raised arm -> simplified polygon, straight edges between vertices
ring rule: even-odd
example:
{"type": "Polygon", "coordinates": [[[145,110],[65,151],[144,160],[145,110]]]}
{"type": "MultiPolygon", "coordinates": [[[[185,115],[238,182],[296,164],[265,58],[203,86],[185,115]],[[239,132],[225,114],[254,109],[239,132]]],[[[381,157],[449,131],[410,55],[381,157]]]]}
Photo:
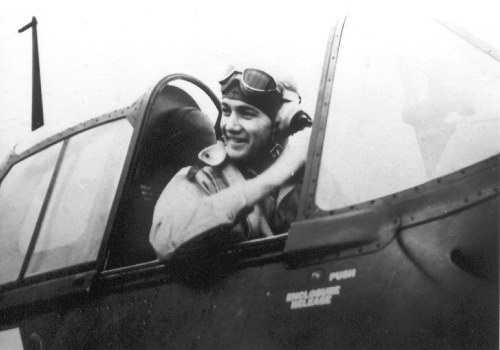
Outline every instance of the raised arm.
{"type": "Polygon", "coordinates": [[[185,242],[200,234],[226,225],[231,226],[235,224],[239,213],[244,209],[253,206],[293,176],[293,175],[305,162],[309,132],[306,130],[290,137],[280,157],[271,166],[258,176],[252,179],[240,181],[218,192],[208,196],[201,186],[196,186],[187,179],[187,168],[181,170],[170,182],[161,195],[156,205],[150,235],[150,241],[160,259],[164,258],[185,242]]]}

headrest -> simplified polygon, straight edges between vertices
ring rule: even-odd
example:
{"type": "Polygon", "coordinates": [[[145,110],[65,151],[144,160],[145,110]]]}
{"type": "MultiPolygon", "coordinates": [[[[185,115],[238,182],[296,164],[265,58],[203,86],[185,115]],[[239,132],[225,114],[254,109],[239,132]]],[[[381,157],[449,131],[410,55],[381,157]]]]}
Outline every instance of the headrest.
{"type": "Polygon", "coordinates": [[[147,130],[145,136],[146,147],[151,156],[153,156],[159,161],[167,159],[174,162],[187,166],[196,163],[198,153],[204,148],[216,143],[215,129],[207,115],[196,108],[192,107],[178,107],[157,115],[150,122],[147,130]]]}
{"type": "Polygon", "coordinates": [[[171,85],[166,85],[163,89],[158,95],[154,101],[154,104],[151,113],[150,119],[154,119],[158,114],[163,114],[168,111],[182,107],[193,107],[197,109],[200,109],[194,99],[186,92],[182,89],[178,87],[171,85]]]}

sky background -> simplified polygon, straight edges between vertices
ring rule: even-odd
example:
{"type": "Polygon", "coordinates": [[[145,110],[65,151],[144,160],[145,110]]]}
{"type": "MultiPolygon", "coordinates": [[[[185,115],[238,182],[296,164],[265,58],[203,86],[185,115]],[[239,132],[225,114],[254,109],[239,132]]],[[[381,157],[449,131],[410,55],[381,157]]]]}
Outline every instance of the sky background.
{"type": "MultiPolygon", "coordinates": [[[[17,30],[37,16],[44,115],[47,128],[68,126],[129,105],[166,75],[179,72],[190,74],[202,80],[218,93],[218,82],[229,65],[266,67],[270,70],[288,73],[297,81],[303,97],[305,109],[313,114],[327,39],[338,15],[353,7],[352,2],[336,1],[168,1],[49,1],[11,1],[0,4],[0,155],[13,144],[30,135],[31,93],[31,31],[18,34],[17,30]]],[[[371,6],[385,6],[389,12],[398,6],[412,6],[420,10],[429,10],[458,18],[464,26],[489,42],[498,41],[498,1],[445,1],[391,2],[371,2],[371,6]]],[[[354,7],[370,10],[366,3],[358,2],[354,7]]]]}

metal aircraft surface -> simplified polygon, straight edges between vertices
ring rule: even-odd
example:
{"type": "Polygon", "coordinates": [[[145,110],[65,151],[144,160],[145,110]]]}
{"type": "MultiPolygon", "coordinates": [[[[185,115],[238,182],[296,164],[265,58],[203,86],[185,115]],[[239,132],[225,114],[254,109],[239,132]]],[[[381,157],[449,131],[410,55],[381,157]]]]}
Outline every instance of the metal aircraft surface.
{"type": "Polygon", "coordinates": [[[0,166],[0,347],[14,349],[331,349],[375,348],[498,349],[499,120],[498,87],[499,54],[491,47],[455,26],[434,18],[401,18],[354,15],[339,19],[327,45],[305,171],[298,218],[287,232],[218,249],[199,247],[158,262],[148,240],[154,206],[163,188],[178,170],[193,163],[200,149],[216,134],[203,118],[220,121],[220,104],[215,94],[197,78],[182,74],[167,75],[131,106],[92,119],[22,149],[16,148],[0,166]],[[180,111],[195,111],[191,118],[173,117],[180,111]]]}

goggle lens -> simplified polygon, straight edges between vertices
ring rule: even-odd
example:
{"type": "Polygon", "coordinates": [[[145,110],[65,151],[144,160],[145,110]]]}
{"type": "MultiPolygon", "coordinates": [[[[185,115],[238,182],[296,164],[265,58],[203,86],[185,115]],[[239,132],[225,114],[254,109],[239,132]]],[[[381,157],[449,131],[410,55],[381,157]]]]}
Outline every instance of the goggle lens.
{"type": "Polygon", "coordinates": [[[242,76],[242,82],[248,87],[252,90],[260,92],[268,92],[277,90],[277,86],[275,81],[272,76],[260,70],[256,69],[244,69],[242,76]]]}
{"type": "Polygon", "coordinates": [[[252,68],[248,68],[242,71],[233,70],[227,77],[220,81],[222,91],[226,90],[232,83],[236,79],[240,81],[244,88],[251,91],[256,92],[279,92],[277,86],[276,82],[272,76],[265,72],[257,69],[252,68]]]}

